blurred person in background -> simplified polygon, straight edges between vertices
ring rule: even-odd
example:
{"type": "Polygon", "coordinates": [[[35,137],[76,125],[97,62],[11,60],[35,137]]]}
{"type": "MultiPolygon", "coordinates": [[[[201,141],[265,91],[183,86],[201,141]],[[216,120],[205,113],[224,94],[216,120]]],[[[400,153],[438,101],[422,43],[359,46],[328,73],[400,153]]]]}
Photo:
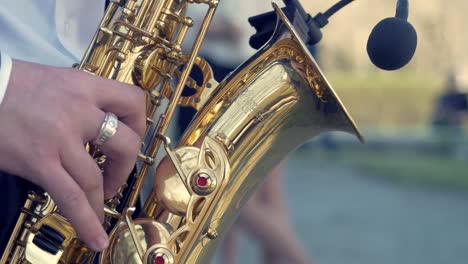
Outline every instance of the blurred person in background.
{"type": "Polygon", "coordinates": [[[443,92],[438,97],[435,104],[435,109],[432,122],[436,138],[439,146],[439,150],[445,154],[453,155],[459,158],[467,158],[467,147],[462,144],[465,137],[464,124],[466,123],[468,115],[468,100],[467,93],[460,90],[455,73],[452,69],[447,76],[443,92]]]}
{"type": "MultiPolygon", "coordinates": [[[[240,231],[244,230],[256,240],[261,245],[263,256],[263,263],[273,264],[278,263],[285,263],[308,264],[313,263],[290,227],[288,212],[283,189],[283,179],[286,165],[283,161],[270,174],[265,181],[242,209],[239,218],[225,238],[221,247],[221,258],[224,264],[238,263],[243,260],[238,258],[239,254],[238,248],[240,231]]],[[[199,55],[209,62],[213,70],[215,79],[219,82],[244,61],[254,54],[255,50],[250,47],[248,40],[255,32],[248,22],[249,17],[273,10],[270,1],[265,0],[259,1],[240,0],[236,1],[227,1],[218,7],[216,15],[205,40],[199,55]]],[[[180,133],[187,127],[195,114],[195,110],[188,108],[181,108],[179,114],[178,125],[180,133]]],[[[193,17],[195,22],[202,20],[205,13],[205,9],[196,11],[188,16],[193,17]]],[[[201,77],[199,72],[194,72],[191,77],[198,81],[201,77]]],[[[199,30],[195,29],[189,33],[195,34],[199,30]]],[[[194,39],[194,34],[190,37],[194,39]]]]}
{"type": "Polygon", "coordinates": [[[286,263],[303,264],[311,264],[312,260],[307,255],[302,244],[296,237],[291,227],[288,216],[289,214],[285,198],[283,180],[285,173],[285,162],[283,162],[272,171],[261,186],[242,209],[238,220],[226,237],[222,244],[221,251],[223,263],[228,264],[242,263],[242,256],[238,251],[239,232],[243,229],[260,243],[262,252],[262,262],[257,263],[280,264],[286,263]]]}

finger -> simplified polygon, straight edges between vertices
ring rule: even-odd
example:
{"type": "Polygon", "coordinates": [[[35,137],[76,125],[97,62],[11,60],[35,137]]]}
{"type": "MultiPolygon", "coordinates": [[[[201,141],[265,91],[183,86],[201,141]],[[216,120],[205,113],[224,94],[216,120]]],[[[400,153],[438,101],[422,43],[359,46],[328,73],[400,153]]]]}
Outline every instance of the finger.
{"type": "Polygon", "coordinates": [[[80,142],[72,143],[71,141],[62,151],[61,156],[62,164],[67,172],[70,174],[75,181],[79,185],[86,195],[89,203],[102,223],[104,220],[104,202],[103,177],[100,168],[91,156],[86,151],[84,145],[80,142]]]}
{"type": "Polygon", "coordinates": [[[100,222],[93,209],[90,205],[85,194],[80,188],[79,186],[65,170],[63,167],[57,167],[49,170],[50,175],[46,176],[42,184],[42,187],[47,190],[57,204],[59,209],[70,222],[75,229],[80,239],[84,242],[91,248],[96,251],[101,251],[108,246],[108,237],[101,225],[100,222]],[[55,176],[52,178],[49,176],[51,175],[55,176]]]}
{"type": "Polygon", "coordinates": [[[97,107],[105,112],[111,112],[118,116],[120,120],[132,129],[143,138],[146,127],[146,96],[142,89],[135,86],[122,83],[117,81],[94,77],[98,79],[95,82],[94,96],[97,104],[97,107]]]}
{"type": "MultiPolygon", "coordinates": [[[[106,155],[106,161],[104,169],[104,195],[105,199],[112,198],[115,193],[125,182],[134,166],[141,146],[141,139],[139,135],[125,124],[119,121],[117,132],[105,143],[99,147],[101,152],[106,155]]],[[[90,119],[87,121],[95,125],[83,130],[85,141],[93,142],[98,134],[106,114],[98,109],[94,109],[88,115],[90,119]]]]}
{"type": "Polygon", "coordinates": [[[104,197],[107,199],[112,198],[118,189],[120,187],[124,184],[133,169],[136,162],[137,156],[140,150],[141,140],[139,136],[134,131],[124,124],[120,123],[116,134],[108,141],[99,148],[106,156],[106,162],[104,168],[104,197]]]}

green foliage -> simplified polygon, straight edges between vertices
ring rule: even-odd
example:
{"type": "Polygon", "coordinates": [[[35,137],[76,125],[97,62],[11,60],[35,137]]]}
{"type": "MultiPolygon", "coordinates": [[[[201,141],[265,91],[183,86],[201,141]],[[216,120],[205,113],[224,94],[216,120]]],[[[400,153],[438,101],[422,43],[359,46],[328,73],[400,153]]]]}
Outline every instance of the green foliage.
{"type": "Polygon", "coordinates": [[[343,72],[327,74],[328,79],[359,126],[381,129],[388,127],[421,127],[425,126],[429,123],[433,110],[435,99],[441,91],[443,80],[441,76],[407,71],[389,72],[376,71],[363,75],[343,72]]]}

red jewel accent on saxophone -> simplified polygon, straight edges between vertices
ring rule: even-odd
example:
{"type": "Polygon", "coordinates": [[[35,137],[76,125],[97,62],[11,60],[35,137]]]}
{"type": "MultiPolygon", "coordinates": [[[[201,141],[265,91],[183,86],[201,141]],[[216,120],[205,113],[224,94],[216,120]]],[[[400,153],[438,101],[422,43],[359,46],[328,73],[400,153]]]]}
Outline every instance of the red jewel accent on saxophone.
{"type": "Polygon", "coordinates": [[[158,257],[155,257],[153,263],[156,264],[165,264],[165,260],[164,257],[160,256],[156,256],[158,257]]]}
{"type": "Polygon", "coordinates": [[[197,183],[200,187],[206,187],[208,184],[208,179],[204,177],[198,176],[197,183]]]}

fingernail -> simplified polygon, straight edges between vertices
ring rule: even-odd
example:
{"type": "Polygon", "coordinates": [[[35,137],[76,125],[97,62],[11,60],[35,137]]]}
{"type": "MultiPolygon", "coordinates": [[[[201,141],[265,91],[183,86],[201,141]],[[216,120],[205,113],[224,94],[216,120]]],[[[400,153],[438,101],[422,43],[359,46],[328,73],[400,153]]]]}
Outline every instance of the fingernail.
{"type": "Polygon", "coordinates": [[[107,236],[108,235],[103,235],[105,236],[99,236],[96,240],[95,251],[101,252],[102,251],[107,248],[109,244],[109,240],[107,236]]]}

